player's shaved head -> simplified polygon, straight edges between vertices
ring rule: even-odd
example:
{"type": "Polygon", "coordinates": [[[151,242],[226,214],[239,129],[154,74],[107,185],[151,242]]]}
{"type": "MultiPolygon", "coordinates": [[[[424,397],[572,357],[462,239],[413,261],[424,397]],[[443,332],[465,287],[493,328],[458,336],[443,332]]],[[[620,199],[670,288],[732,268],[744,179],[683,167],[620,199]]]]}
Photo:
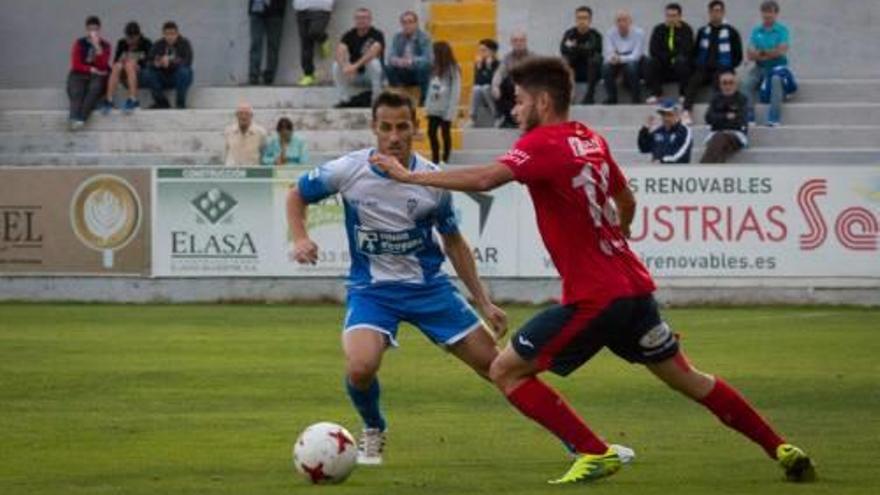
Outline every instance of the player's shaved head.
{"type": "Polygon", "coordinates": [[[544,92],[550,97],[554,111],[558,114],[567,114],[570,105],[573,88],[573,75],[571,69],[562,59],[555,57],[528,57],[513,67],[510,72],[513,83],[534,96],[544,92]]]}

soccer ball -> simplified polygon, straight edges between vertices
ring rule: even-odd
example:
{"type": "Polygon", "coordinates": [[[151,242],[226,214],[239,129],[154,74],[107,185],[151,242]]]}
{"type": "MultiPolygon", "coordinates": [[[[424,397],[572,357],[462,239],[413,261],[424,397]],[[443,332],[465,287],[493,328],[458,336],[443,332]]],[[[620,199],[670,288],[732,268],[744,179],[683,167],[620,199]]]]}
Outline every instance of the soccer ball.
{"type": "Polygon", "coordinates": [[[293,461],[296,471],[304,478],[312,484],[334,484],[343,482],[355,468],[357,457],[357,447],[353,436],[344,428],[338,424],[327,422],[320,422],[307,427],[300,435],[293,447],[293,461]]]}

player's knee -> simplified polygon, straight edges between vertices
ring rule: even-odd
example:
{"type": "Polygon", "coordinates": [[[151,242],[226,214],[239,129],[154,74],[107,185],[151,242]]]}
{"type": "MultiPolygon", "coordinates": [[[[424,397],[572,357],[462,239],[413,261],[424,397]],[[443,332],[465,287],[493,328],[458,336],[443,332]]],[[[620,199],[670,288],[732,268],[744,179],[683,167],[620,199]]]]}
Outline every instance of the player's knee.
{"type": "Polygon", "coordinates": [[[347,375],[350,382],[357,387],[366,387],[373,381],[378,370],[378,367],[372,363],[360,360],[349,360],[347,364],[347,375]]]}
{"type": "Polygon", "coordinates": [[[509,368],[505,365],[503,361],[499,359],[495,359],[489,367],[488,376],[492,383],[503,392],[505,392],[513,381],[514,381],[515,377],[509,368]]]}

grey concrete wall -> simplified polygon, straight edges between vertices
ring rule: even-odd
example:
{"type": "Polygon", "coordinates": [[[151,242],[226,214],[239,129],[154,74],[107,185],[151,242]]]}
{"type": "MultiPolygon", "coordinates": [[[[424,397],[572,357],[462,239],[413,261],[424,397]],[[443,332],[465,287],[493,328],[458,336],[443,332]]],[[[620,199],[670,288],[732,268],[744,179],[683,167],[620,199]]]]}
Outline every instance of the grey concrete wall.
{"type": "MultiPolygon", "coordinates": [[[[138,21],[146,35],[152,39],[160,37],[162,22],[171,19],[177,22],[183,35],[189,38],[194,46],[195,85],[235,85],[247,80],[249,41],[249,19],[247,13],[247,0],[74,0],[0,0],[0,39],[4,40],[0,55],[0,88],[23,87],[49,87],[63,85],[69,66],[69,53],[72,41],[83,34],[85,17],[94,14],[102,19],[104,34],[114,45],[128,20],[138,21]]],[[[336,39],[351,26],[353,11],[360,6],[367,6],[373,10],[375,24],[389,36],[399,29],[397,18],[400,12],[409,9],[420,10],[421,0],[337,0],[328,32],[336,39]]],[[[298,37],[293,9],[287,8],[277,83],[293,83],[301,76],[298,37]]],[[[324,74],[328,75],[328,65],[318,64],[324,74]]]]}
{"type": "MultiPolygon", "coordinates": [[[[781,7],[781,21],[788,25],[792,34],[791,64],[800,77],[821,78],[857,78],[880,77],[880,56],[876,50],[880,33],[880,0],[779,0],[781,7]]],[[[498,19],[498,32],[503,50],[507,50],[510,33],[516,28],[527,29],[531,48],[539,53],[556,55],[562,33],[573,24],[574,9],[580,5],[589,5],[594,11],[594,26],[602,32],[612,25],[615,11],[623,7],[629,8],[633,14],[635,23],[649,33],[653,26],[662,21],[666,0],[630,0],[622,1],[600,0],[499,0],[498,19]]],[[[759,6],[762,0],[726,0],[728,21],[739,30],[745,41],[752,29],[760,20],[759,6]]],[[[707,23],[707,0],[677,0],[683,7],[685,20],[695,28],[707,23]]]]}

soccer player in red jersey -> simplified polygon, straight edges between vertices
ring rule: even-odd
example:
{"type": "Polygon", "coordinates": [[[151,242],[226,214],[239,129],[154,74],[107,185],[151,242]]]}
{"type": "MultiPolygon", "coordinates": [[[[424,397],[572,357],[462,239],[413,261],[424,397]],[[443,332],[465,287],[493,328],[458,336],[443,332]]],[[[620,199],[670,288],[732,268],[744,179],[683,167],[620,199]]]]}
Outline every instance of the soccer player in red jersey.
{"type": "Polygon", "coordinates": [[[569,69],[560,58],[535,57],[522,62],[511,71],[516,93],[514,114],[524,134],[511,149],[494,164],[443,171],[411,172],[391,156],[375,156],[372,161],[397,181],[462,191],[486,191],[515,180],[527,186],[534,204],[539,231],[562,280],[562,302],[539,313],[521,328],[491,365],[490,378],[514,407],[570,445],[578,454],[567,473],[550,483],[570,483],[599,479],[615,473],[622,466],[619,457],[538,374],[548,370],[565,377],[605,347],[630,362],[641,364],[667,385],[706,407],[725,424],[761,446],[769,457],[778,461],[790,481],[808,481],[816,478],[813,463],[804,451],[786,442],[739,392],[719,377],[704,373],[690,364],[675,335],[661,317],[653,293],[656,287],[647,269],[627,243],[635,209],[635,198],[605,139],[585,125],[568,120],[573,80],[569,69]]]}

